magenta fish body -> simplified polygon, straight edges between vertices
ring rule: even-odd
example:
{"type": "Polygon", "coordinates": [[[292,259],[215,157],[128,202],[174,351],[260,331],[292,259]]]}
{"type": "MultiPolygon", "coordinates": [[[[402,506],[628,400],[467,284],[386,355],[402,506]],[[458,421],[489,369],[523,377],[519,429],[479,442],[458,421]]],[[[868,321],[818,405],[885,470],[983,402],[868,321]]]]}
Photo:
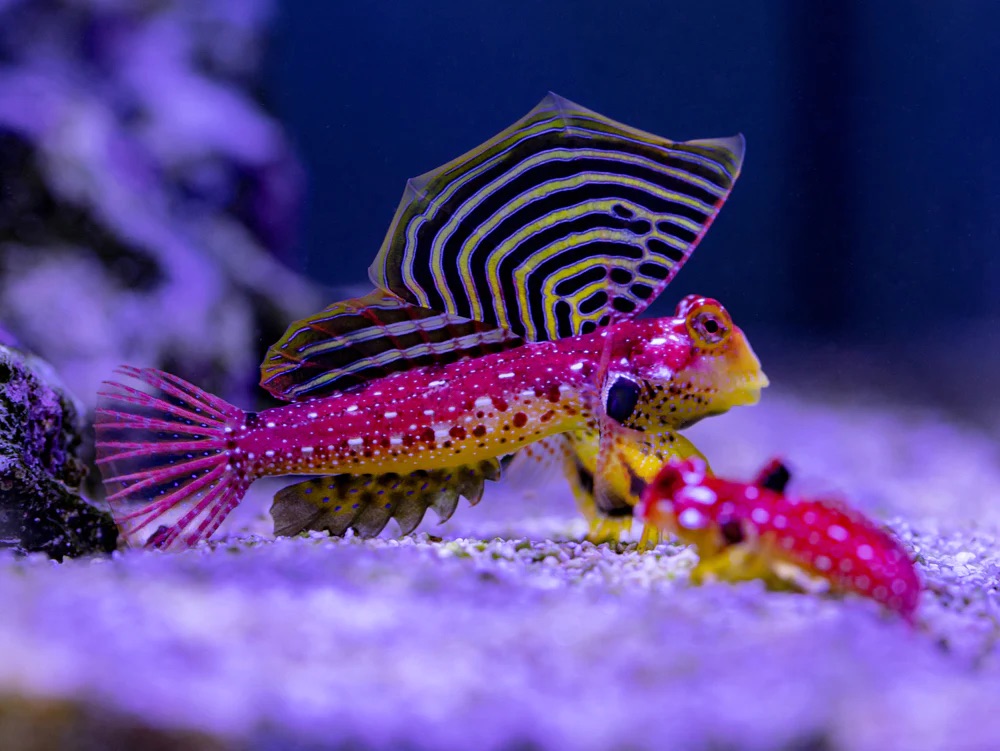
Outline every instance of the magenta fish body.
{"type": "Polygon", "coordinates": [[[211,535],[254,480],[269,475],[409,474],[417,470],[464,466],[483,459],[513,454],[525,445],[554,434],[596,426],[599,412],[607,411],[608,382],[637,385],[629,411],[615,416],[635,429],[671,429],[755,398],[762,384],[759,364],[739,329],[726,322],[727,346],[704,349],[691,334],[691,321],[708,311],[724,311],[714,299],[692,298],[681,302],[678,317],[623,322],[590,334],[531,344],[498,353],[395,373],[348,390],[249,414],[167,373],[125,368],[120,373],[142,382],[152,393],[114,382],[104,390],[97,414],[99,464],[107,470],[110,504],[127,539],[140,541],[142,530],[154,533],[144,542],[160,547],[186,547],[211,535]],[[178,517],[170,516],[182,500],[192,507],[178,517]]]}
{"type": "Polygon", "coordinates": [[[696,545],[705,571],[716,571],[724,579],[751,578],[756,573],[772,574],[777,566],[788,563],[812,576],[826,580],[834,591],[851,592],[874,599],[911,620],[920,598],[921,584],[915,568],[901,544],[894,536],[858,511],[836,501],[803,499],[783,492],[788,473],[780,462],[772,461],[761,472],[754,483],[733,482],[708,475],[702,459],[669,462],[647,488],[636,515],[696,545]]]}

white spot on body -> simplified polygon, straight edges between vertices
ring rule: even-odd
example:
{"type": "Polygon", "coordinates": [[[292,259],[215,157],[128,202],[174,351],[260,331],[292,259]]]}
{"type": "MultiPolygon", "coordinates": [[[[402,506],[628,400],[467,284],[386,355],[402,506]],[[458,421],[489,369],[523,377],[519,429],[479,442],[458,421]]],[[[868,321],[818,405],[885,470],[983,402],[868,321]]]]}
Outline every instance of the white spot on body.
{"type": "Polygon", "coordinates": [[[423,414],[426,416],[433,416],[434,414],[434,410],[433,410],[427,409],[429,410],[424,410],[423,414]]]}
{"type": "Polygon", "coordinates": [[[398,413],[394,411],[388,411],[384,413],[384,418],[389,419],[391,419],[396,417],[398,413]]]}
{"type": "Polygon", "coordinates": [[[504,373],[497,375],[498,379],[506,379],[513,378],[515,374],[513,373],[504,373]]]}
{"type": "Polygon", "coordinates": [[[858,546],[856,553],[858,558],[862,560],[872,560],[874,556],[874,550],[869,544],[863,544],[858,546]]]}
{"type": "Polygon", "coordinates": [[[765,524],[769,521],[770,517],[769,513],[763,507],[755,507],[751,512],[751,518],[756,524],[761,525],[765,524]]]}
{"type": "Polygon", "coordinates": [[[443,386],[447,384],[447,381],[443,380],[436,380],[429,382],[428,386],[432,388],[443,386]]]}
{"type": "Polygon", "coordinates": [[[480,397],[475,400],[474,405],[477,407],[488,407],[492,406],[492,399],[489,397],[480,397]]]}
{"type": "Polygon", "coordinates": [[[300,450],[304,453],[310,453],[314,451],[314,447],[310,446],[303,446],[300,450]]]}
{"type": "Polygon", "coordinates": [[[775,515],[773,522],[774,527],[778,529],[783,529],[787,527],[787,520],[785,516],[781,515],[775,515]]]}
{"type": "Polygon", "coordinates": [[[364,442],[362,438],[352,438],[347,440],[347,444],[350,446],[358,446],[363,444],[364,442]]]}
{"type": "Polygon", "coordinates": [[[571,365],[569,369],[572,371],[578,371],[582,369],[584,365],[584,363],[582,362],[578,362],[571,365]]]}
{"type": "Polygon", "coordinates": [[[266,427],[268,428],[272,428],[276,427],[276,426],[275,422],[271,421],[269,421],[266,423],[266,427]]]}
{"type": "Polygon", "coordinates": [[[656,346],[662,345],[666,343],[666,338],[662,337],[656,337],[649,340],[649,344],[656,346]]]}
{"type": "Polygon", "coordinates": [[[824,555],[820,555],[815,558],[814,564],[815,568],[820,571],[829,571],[832,566],[832,562],[830,558],[824,555]]]}
{"type": "Polygon", "coordinates": [[[687,508],[678,516],[678,523],[683,527],[687,529],[697,529],[704,528],[706,524],[706,518],[701,512],[694,508],[687,508]]]}
{"type": "Polygon", "coordinates": [[[695,485],[683,489],[679,495],[684,498],[694,502],[705,505],[713,505],[717,500],[716,494],[708,488],[695,485]]]}
{"type": "Polygon", "coordinates": [[[748,486],[745,491],[745,497],[749,500],[756,500],[759,496],[759,491],[757,487],[753,486],[748,486]]]}
{"type": "Polygon", "coordinates": [[[905,582],[900,579],[894,579],[891,585],[892,592],[897,595],[901,595],[907,590],[907,586],[905,582]]]}
{"type": "Polygon", "coordinates": [[[265,456],[271,458],[269,457],[274,457],[276,451],[272,450],[268,450],[266,451],[265,452],[265,456]]]}
{"type": "Polygon", "coordinates": [[[352,413],[358,410],[358,406],[356,405],[352,405],[348,407],[347,407],[345,411],[349,413],[352,413]]]}
{"type": "Polygon", "coordinates": [[[319,416],[317,412],[311,412],[306,416],[310,419],[315,419],[319,416]]]}
{"type": "Polygon", "coordinates": [[[833,524],[828,529],[828,535],[834,540],[842,542],[847,540],[849,536],[848,531],[841,525],[833,524]]]}
{"type": "Polygon", "coordinates": [[[685,484],[690,486],[697,485],[704,479],[704,475],[700,472],[686,472],[682,473],[682,478],[685,484]]]}
{"type": "Polygon", "coordinates": [[[402,444],[402,438],[397,436],[393,436],[389,438],[390,442],[390,445],[398,445],[402,444]]]}

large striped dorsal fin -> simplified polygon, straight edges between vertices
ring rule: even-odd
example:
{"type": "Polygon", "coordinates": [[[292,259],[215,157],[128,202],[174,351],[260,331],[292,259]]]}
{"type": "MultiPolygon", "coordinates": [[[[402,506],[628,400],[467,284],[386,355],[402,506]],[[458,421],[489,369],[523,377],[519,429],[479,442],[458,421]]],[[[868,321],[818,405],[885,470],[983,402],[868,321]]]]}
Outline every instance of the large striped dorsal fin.
{"type": "Polygon", "coordinates": [[[411,303],[505,328],[530,341],[552,340],[588,331],[636,315],[651,303],[679,270],[712,222],[739,174],[744,150],[743,137],[677,143],[618,123],[551,93],[530,113],[494,138],[444,166],[409,181],[384,242],[368,273],[375,284],[411,303]]]}
{"type": "Polygon", "coordinates": [[[508,330],[409,304],[382,290],[375,290],[367,295],[333,304],[316,314],[291,324],[282,338],[269,349],[261,365],[261,385],[279,399],[294,400],[313,397],[360,384],[390,373],[430,364],[444,364],[469,356],[476,356],[517,346],[524,342],[508,330]]]}

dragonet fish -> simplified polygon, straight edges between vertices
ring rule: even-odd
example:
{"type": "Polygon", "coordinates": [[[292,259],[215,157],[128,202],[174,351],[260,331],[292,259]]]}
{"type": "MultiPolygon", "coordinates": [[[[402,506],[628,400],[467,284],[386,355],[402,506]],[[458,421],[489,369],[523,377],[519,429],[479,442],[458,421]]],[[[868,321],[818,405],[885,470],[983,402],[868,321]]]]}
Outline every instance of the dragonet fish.
{"type": "MultiPolygon", "coordinates": [[[[672,317],[637,319],[685,263],[728,196],[742,166],[743,138],[675,142],[626,126],[551,94],[523,118],[471,152],[421,177],[411,179],[369,273],[375,290],[293,323],[261,363],[262,386],[289,405],[248,413],[170,374],[124,366],[102,389],[97,413],[98,455],[114,516],[129,543],[181,549],[210,536],[257,478],[274,475],[314,475],[279,492],[272,513],[279,534],[312,528],[374,535],[394,517],[404,534],[416,528],[428,507],[447,519],[461,495],[478,502],[485,480],[499,477],[503,460],[524,447],[559,434],[580,434],[601,458],[616,444],[667,434],[734,406],[755,403],[767,381],[743,333],[717,301],[694,295],[681,301],[672,317]]],[[[599,457],[594,470],[598,487],[607,473],[599,457]]]]}
{"type": "Polygon", "coordinates": [[[705,461],[695,457],[685,460],[670,460],[644,491],[635,515],[695,546],[701,559],[691,576],[696,583],[709,579],[736,581],[762,579],[774,588],[812,589],[818,582],[833,592],[852,592],[875,600],[912,621],[921,593],[920,579],[902,544],[889,532],[841,501],[802,498],[784,491],[791,474],[782,462],[772,459],[749,484],[709,476],[705,461]]]}

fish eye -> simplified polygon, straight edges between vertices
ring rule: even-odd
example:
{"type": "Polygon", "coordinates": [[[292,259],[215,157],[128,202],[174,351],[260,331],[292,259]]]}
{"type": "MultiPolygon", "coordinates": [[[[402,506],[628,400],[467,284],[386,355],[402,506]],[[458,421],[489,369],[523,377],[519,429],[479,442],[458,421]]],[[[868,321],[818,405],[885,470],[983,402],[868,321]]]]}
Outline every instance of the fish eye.
{"type": "Polygon", "coordinates": [[[727,340],[732,328],[727,315],[721,307],[715,304],[706,302],[691,309],[686,316],[686,323],[688,331],[695,343],[704,348],[711,349],[719,347],[727,340]]]}

